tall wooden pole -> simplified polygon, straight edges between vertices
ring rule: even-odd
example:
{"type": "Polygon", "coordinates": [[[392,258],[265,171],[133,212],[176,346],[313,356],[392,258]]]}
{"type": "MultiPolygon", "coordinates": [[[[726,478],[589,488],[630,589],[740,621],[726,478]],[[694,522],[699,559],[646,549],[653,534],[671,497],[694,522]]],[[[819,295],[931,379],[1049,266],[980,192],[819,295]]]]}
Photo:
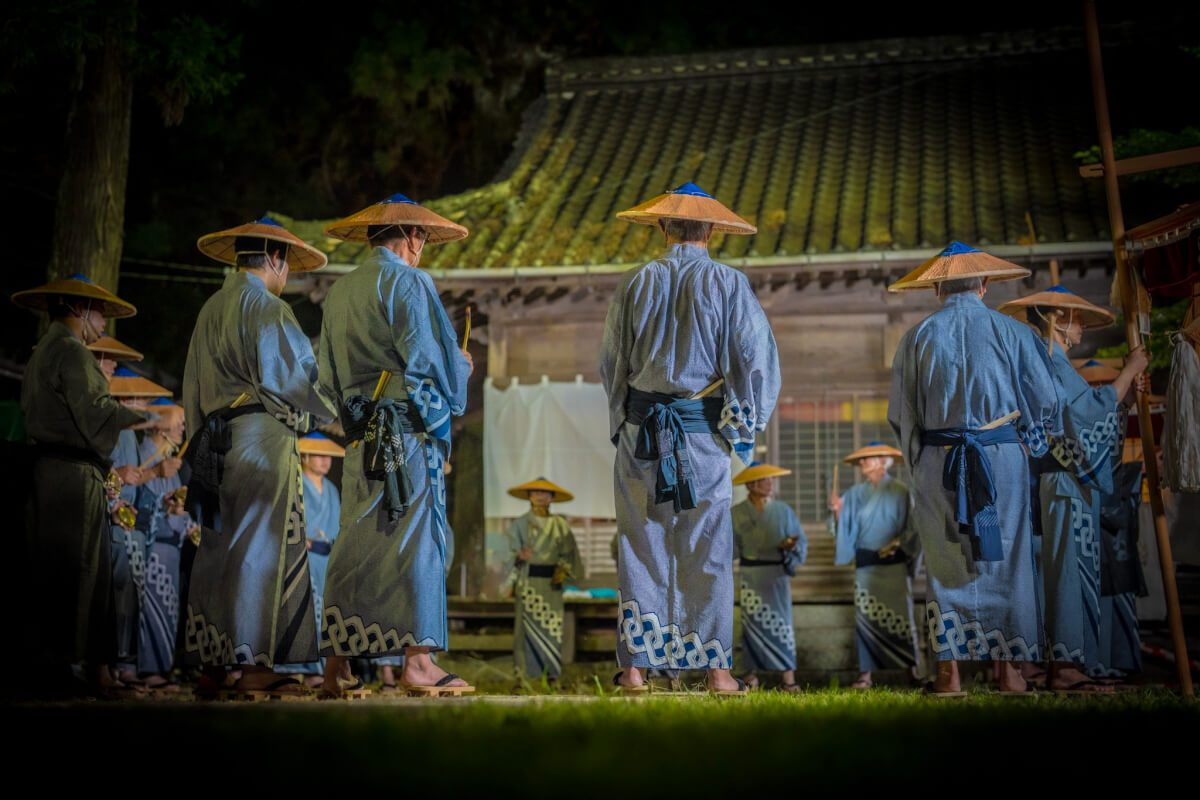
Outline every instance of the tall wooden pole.
{"type": "MultiPolygon", "coordinates": [[[[1084,0],[1085,25],[1099,141],[1104,169],[1104,180],[1127,342],[1131,350],[1140,344],[1140,334],[1137,324],[1137,298],[1132,274],[1126,258],[1125,229],[1120,201],[1103,69],[1100,39],[1094,0],[1084,0]]],[[[1144,462],[1159,554],[1170,629],[1181,691],[1186,696],[1193,696],[1193,689],[1182,622],[1174,568],[1159,479],[1156,444],[1146,393],[1138,392],[1138,408],[1144,462]]]]}

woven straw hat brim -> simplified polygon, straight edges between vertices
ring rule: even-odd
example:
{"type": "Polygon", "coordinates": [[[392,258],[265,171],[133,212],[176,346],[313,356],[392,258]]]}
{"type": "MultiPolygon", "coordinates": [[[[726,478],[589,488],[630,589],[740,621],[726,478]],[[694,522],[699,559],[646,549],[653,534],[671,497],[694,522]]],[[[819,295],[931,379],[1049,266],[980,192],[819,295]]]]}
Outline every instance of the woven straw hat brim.
{"type": "Polygon", "coordinates": [[[91,351],[114,356],[115,360],[130,361],[139,361],[144,359],[143,354],[110,336],[106,335],[86,347],[91,351]]]}
{"type": "Polygon", "coordinates": [[[345,241],[368,242],[368,226],[381,225],[398,225],[421,226],[428,234],[427,244],[439,244],[466,238],[469,233],[467,228],[451,221],[422,206],[410,203],[378,203],[327,226],[323,229],[327,236],[345,241]]]}
{"type": "Polygon", "coordinates": [[[133,317],[136,313],[135,306],[97,285],[72,278],[58,280],[32,289],[20,291],[12,295],[12,301],[19,306],[36,311],[48,311],[50,297],[65,296],[84,298],[93,301],[92,308],[99,311],[104,318],[115,319],[133,317]]]}
{"type": "Polygon", "coordinates": [[[888,287],[888,291],[897,292],[930,288],[941,281],[986,277],[993,281],[1001,281],[1027,277],[1032,273],[1029,269],[1016,265],[980,251],[973,251],[948,255],[937,255],[923,263],[903,278],[888,287]]]}
{"type": "Polygon", "coordinates": [[[767,464],[761,464],[743,469],[732,481],[733,485],[741,485],[759,480],[765,478],[776,477],[791,474],[791,470],[767,464]]]}
{"type": "Polygon", "coordinates": [[[903,454],[896,448],[886,445],[869,445],[858,449],[842,459],[843,463],[848,465],[852,465],[865,458],[876,456],[892,457],[898,460],[903,460],[903,454]]]}
{"type": "Polygon", "coordinates": [[[628,222],[655,226],[661,219],[680,219],[712,223],[716,232],[747,235],[757,233],[757,227],[741,218],[714,198],[688,194],[667,193],[615,215],[618,219],[628,222]]]}
{"type": "Polygon", "coordinates": [[[1109,366],[1102,364],[1098,366],[1081,367],[1077,370],[1082,378],[1089,383],[1111,383],[1120,375],[1119,371],[1109,366]]]}
{"type": "Polygon", "coordinates": [[[219,262],[236,266],[237,258],[235,244],[237,237],[258,237],[288,245],[287,259],[290,273],[300,273],[322,269],[328,262],[327,256],[322,252],[285,229],[278,226],[254,222],[203,236],[196,243],[201,252],[219,262]]]}
{"type": "Polygon", "coordinates": [[[1115,320],[1115,314],[1107,309],[1089,302],[1069,292],[1045,291],[1005,303],[999,307],[998,311],[1021,321],[1037,325],[1040,321],[1036,314],[1029,314],[1030,308],[1036,306],[1046,306],[1074,312],[1074,317],[1084,329],[1103,328],[1112,325],[1115,320]]]}
{"type": "Polygon", "coordinates": [[[172,393],[164,387],[140,376],[114,376],[110,381],[110,394],[114,397],[171,397],[172,393]]]}
{"type": "Polygon", "coordinates": [[[567,502],[574,499],[574,495],[548,480],[538,479],[509,489],[508,494],[518,499],[528,500],[530,492],[535,490],[548,491],[554,494],[554,502],[567,502]]]}
{"type": "Polygon", "coordinates": [[[345,449],[332,440],[325,438],[316,438],[300,437],[298,440],[298,447],[300,455],[327,455],[333,457],[344,457],[346,453],[345,449]]]}

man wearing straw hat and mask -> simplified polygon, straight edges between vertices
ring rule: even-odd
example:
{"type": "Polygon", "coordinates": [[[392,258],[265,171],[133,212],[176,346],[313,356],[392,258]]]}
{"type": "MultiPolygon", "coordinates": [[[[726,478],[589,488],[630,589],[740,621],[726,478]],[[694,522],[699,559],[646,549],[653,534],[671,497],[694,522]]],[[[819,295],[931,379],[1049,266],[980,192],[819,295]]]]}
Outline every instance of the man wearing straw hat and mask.
{"type": "Polygon", "coordinates": [[[405,656],[399,683],[407,692],[426,695],[457,695],[474,689],[433,662],[431,653],[447,649],[445,461],[450,454],[450,417],[463,414],[472,361],[460,346],[431,277],[417,268],[425,246],[466,238],[467,230],[398,193],[325,228],[326,235],[343,240],[369,243],[372,249],[366,261],[332,286],[325,301],[320,348],[320,381],[337,402],[350,445],[344,467],[340,539],[328,566],[320,650],[326,658],[325,692],[336,695],[349,674],[347,659],[405,656]]]}
{"type": "Polygon", "coordinates": [[[790,474],[790,470],[767,464],[753,463],[733,479],[733,486],[745,485],[750,495],[731,509],[736,552],[740,563],[740,598],[743,632],[743,651],[749,670],[746,680],[753,688],[758,686],[757,670],[782,672],[780,690],[791,693],[800,691],[795,679],[796,651],[790,578],[807,557],[807,541],[803,529],[791,508],[784,503],[772,499],[774,478],[790,474]]]}
{"type": "Polygon", "coordinates": [[[1030,271],[956,242],[890,287],[890,292],[933,288],[943,307],[909,330],[901,340],[894,358],[888,417],[912,472],[912,523],[920,538],[929,578],[926,618],[938,668],[932,691],[946,696],[962,693],[957,662],[981,660],[1001,665],[997,668],[1000,689],[1011,694],[1028,690],[1015,662],[1039,660],[1040,624],[1036,599],[1029,508],[1029,468],[1023,442],[1037,458],[1047,453],[1050,436],[1062,435],[1062,402],[1045,347],[1028,327],[986,307],[982,299],[990,281],[1026,277],[1030,271]]]}
{"type": "Polygon", "coordinates": [[[307,691],[293,679],[276,676],[272,665],[316,660],[317,638],[307,560],[301,468],[296,437],[333,418],[333,406],[318,389],[315,356],[289,305],[279,299],[290,273],[323,268],[326,256],[266,217],[258,221],[200,237],[198,249],[215,260],[238,267],[201,309],[189,347],[183,385],[183,404],[191,437],[186,456],[192,469],[187,508],[198,509],[204,529],[190,579],[185,624],[185,650],[206,667],[201,693],[215,694],[222,686],[228,666],[243,670],[235,690],[254,696],[291,696],[307,691]]]}
{"type": "Polygon", "coordinates": [[[1091,680],[1080,670],[1099,664],[1101,586],[1100,495],[1113,493],[1113,466],[1120,461],[1121,436],[1119,402],[1136,382],[1142,384],[1148,360],[1143,346],[1136,347],[1111,385],[1093,388],[1076,372],[1066,352],[1080,342],[1084,329],[1109,327],[1116,319],[1111,311],[1093,304],[1057,285],[1047,290],[1001,305],[1000,311],[1032,325],[1044,338],[1063,399],[1064,435],[1051,439],[1049,452],[1031,462],[1038,479],[1038,493],[1034,500],[1035,519],[1040,523],[1046,657],[1048,661],[1047,687],[1058,692],[1112,691],[1109,687],[1091,680]]]}
{"type": "Polygon", "coordinates": [[[576,541],[566,519],[549,511],[551,502],[569,502],[574,495],[544,478],[539,478],[508,490],[510,496],[530,501],[530,511],[515,520],[506,532],[512,553],[513,571],[505,586],[512,585],[515,600],[514,665],[526,676],[534,678],[544,677],[551,682],[557,680],[562,671],[562,629],[564,616],[563,587],[566,580],[583,578],[583,568],[576,541]]]}
{"type": "Polygon", "coordinates": [[[832,495],[829,503],[836,520],[836,543],[835,564],[853,564],[855,568],[855,623],[860,675],[850,688],[865,689],[872,687],[872,672],[877,669],[913,669],[917,663],[914,633],[910,572],[920,552],[920,541],[908,523],[910,503],[908,488],[888,475],[888,470],[902,454],[894,448],[879,442],[872,442],[845,457],[842,463],[859,467],[865,480],[855,485],[842,496],[832,495]]]}
{"type": "Polygon", "coordinates": [[[76,692],[70,665],[83,662],[96,689],[110,693],[126,689],[112,678],[109,666],[115,659],[110,538],[107,531],[108,501],[105,485],[110,466],[109,458],[122,429],[143,422],[145,415],[123,406],[110,396],[108,381],[86,346],[101,337],[105,319],[131,317],[136,308],[80,275],[74,276],[12,295],[16,305],[48,313],[51,322],[29,361],[22,385],[21,404],[28,436],[34,447],[33,493],[28,502],[28,554],[38,567],[39,579],[36,588],[42,603],[31,607],[41,632],[31,641],[32,662],[48,682],[46,688],[51,695],[76,692]]]}
{"type": "Polygon", "coordinates": [[[734,449],[748,462],[756,433],[764,429],[776,402],[780,384],[778,356],[770,326],[744,274],[710,259],[707,248],[712,233],[752,234],[757,230],[693,183],[687,184],[618,215],[622,220],[659,227],[666,239],[666,250],[660,258],[626,273],[616,288],[606,320],[599,369],[610,402],[610,431],[617,450],[614,475],[619,541],[618,578],[620,594],[617,684],[631,691],[643,690],[648,669],[704,669],[710,692],[745,693],[745,684],[731,676],[733,598],[730,454],[734,449]]]}

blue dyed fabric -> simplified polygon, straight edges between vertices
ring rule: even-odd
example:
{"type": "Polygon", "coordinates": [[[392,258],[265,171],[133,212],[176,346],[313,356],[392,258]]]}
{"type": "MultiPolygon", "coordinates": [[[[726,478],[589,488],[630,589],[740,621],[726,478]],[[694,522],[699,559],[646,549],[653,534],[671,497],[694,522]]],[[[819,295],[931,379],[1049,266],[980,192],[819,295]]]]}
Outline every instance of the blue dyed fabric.
{"type": "Polygon", "coordinates": [[[1004,560],[976,561],[971,538],[958,524],[956,495],[942,486],[946,449],[921,443],[925,431],[958,428],[977,429],[1016,410],[1021,414],[1014,424],[1020,438],[1036,457],[1046,453],[1050,436],[1063,434],[1061,393],[1044,346],[1028,326],[987,308],[977,294],[965,293],[948,296],[942,308],[908,331],[900,342],[894,360],[888,417],[912,472],[912,523],[920,539],[930,581],[926,613],[933,650],[939,660],[1039,660],[1040,622],[1034,585],[1028,461],[1020,442],[984,445],[997,491],[995,506],[1004,560]]]}
{"type": "Polygon", "coordinates": [[[731,507],[736,556],[742,561],[739,571],[739,600],[741,609],[744,659],[748,670],[786,671],[796,669],[796,649],[790,578],[806,559],[807,541],[803,529],[791,508],[783,502],[771,499],[761,512],[747,499],[731,507]],[[778,546],[790,536],[798,536],[795,549],[784,552],[778,546]],[[748,560],[785,562],[779,565],[747,565],[748,560]]]}
{"type": "MultiPolygon", "coordinates": [[[[135,664],[137,659],[140,620],[145,600],[145,580],[148,544],[146,536],[136,529],[126,530],[113,521],[109,527],[111,534],[110,544],[114,611],[116,620],[117,654],[118,664],[135,664]]],[[[117,444],[110,456],[114,467],[140,464],[139,445],[135,431],[123,428],[119,434],[117,444]]],[[[118,497],[136,508],[138,486],[123,484],[118,497]]],[[[117,501],[113,501],[109,503],[110,513],[117,501]]]]}
{"type": "Polygon", "coordinates": [[[729,668],[732,650],[733,540],[730,512],[732,489],[729,477],[731,447],[748,457],[757,433],[763,431],[776,403],[780,382],[777,348],[766,317],[743,273],[711,260],[705,247],[674,244],[657,260],[627,272],[615,290],[606,320],[599,369],[610,404],[610,433],[617,448],[614,477],[618,530],[619,638],[616,656],[621,667],[670,668],[729,668]],[[627,422],[627,404],[630,388],[686,399],[720,378],[725,382],[714,394],[723,398],[719,433],[687,433],[690,480],[697,507],[676,512],[672,504],[656,504],[657,463],[636,457],[638,426],[627,422]]]}
{"type": "MultiPolygon", "coordinates": [[[[304,495],[305,529],[310,547],[308,554],[309,574],[312,591],[314,612],[319,635],[320,626],[323,615],[323,595],[331,547],[338,537],[341,507],[340,495],[336,486],[328,478],[322,479],[320,488],[308,473],[303,473],[304,495]]],[[[305,663],[275,665],[276,672],[287,673],[319,674],[324,672],[323,659],[305,663]]]]}
{"type": "Polygon", "coordinates": [[[860,671],[908,668],[916,664],[916,641],[914,635],[911,575],[921,551],[920,540],[909,525],[910,502],[908,487],[886,474],[877,486],[869,482],[858,483],[842,496],[843,506],[837,521],[835,564],[855,564],[857,550],[877,551],[898,540],[907,563],[855,567],[855,615],[856,639],[860,671]]]}
{"type": "Polygon", "coordinates": [[[439,651],[447,646],[445,577],[447,524],[443,465],[450,452],[450,421],[465,410],[469,368],[431,278],[384,248],[375,248],[361,266],[335,283],[326,299],[320,345],[320,382],[343,403],[354,394],[372,395],[383,369],[393,375],[383,396],[414,404],[427,430],[403,435],[403,455],[412,484],[411,504],[402,518],[390,520],[383,482],[369,480],[364,472],[365,446],[347,450],[342,483],[343,502],[339,542],[329,559],[321,633],[321,655],[376,657],[402,654],[405,647],[426,646],[439,651]]]}
{"type": "Polygon", "coordinates": [[[1060,467],[1039,476],[1041,547],[1040,567],[1043,582],[1045,639],[1050,660],[1097,666],[1100,662],[1101,551],[1100,512],[1101,495],[1113,490],[1113,465],[1119,458],[1120,416],[1115,388],[1108,386],[1092,388],[1075,370],[1065,352],[1055,343],[1051,361],[1064,398],[1064,436],[1052,438],[1047,459],[1060,467]]]}
{"type": "Polygon", "coordinates": [[[558,514],[539,518],[530,511],[516,519],[506,532],[513,571],[507,583],[511,583],[515,605],[514,658],[515,667],[529,677],[557,678],[562,672],[562,645],[564,609],[563,585],[554,585],[552,577],[529,574],[532,564],[547,570],[563,566],[567,572],[566,580],[582,580],[584,572],[576,541],[566,519],[558,514]],[[518,552],[525,547],[531,548],[531,560],[527,562],[516,561],[518,552]]]}
{"type": "Polygon", "coordinates": [[[185,647],[188,658],[208,665],[257,664],[270,667],[279,662],[302,662],[316,659],[316,635],[305,541],[303,486],[296,436],[333,419],[335,404],[318,389],[315,356],[289,305],[268,291],[261,279],[245,271],[228,275],[222,287],[202,307],[190,342],[183,383],[183,403],[188,431],[198,431],[206,415],[231,405],[245,391],[266,410],[231,419],[232,448],[225,456],[223,480],[220,489],[220,529],[204,528],[191,573],[185,623],[185,647]]]}

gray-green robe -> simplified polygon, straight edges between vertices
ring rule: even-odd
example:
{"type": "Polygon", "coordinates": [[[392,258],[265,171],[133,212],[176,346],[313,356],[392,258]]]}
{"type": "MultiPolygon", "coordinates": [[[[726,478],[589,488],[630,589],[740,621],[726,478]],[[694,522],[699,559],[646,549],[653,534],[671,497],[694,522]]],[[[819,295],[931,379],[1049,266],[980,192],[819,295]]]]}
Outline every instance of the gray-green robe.
{"type": "Polygon", "coordinates": [[[554,585],[552,576],[531,575],[531,566],[535,573],[551,571],[560,566],[567,569],[567,579],[580,579],[584,573],[575,538],[565,518],[556,514],[540,518],[531,511],[516,519],[506,533],[513,557],[514,567],[510,580],[516,605],[514,639],[514,662],[526,675],[537,677],[544,674],[549,678],[557,678],[562,672],[562,650],[564,606],[562,585],[554,585]],[[531,548],[531,561],[516,561],[518,552],[525,547],[531,548]]]}
{"type": "Polygon", "coordinates": [[[21,403],[29,439],[40,448],[33,467],[34,492],[27,505],[30,542],[40,593],[33,658],[35,664],[110,663],[115,659],[115,623],[113,609],[107,497],[105,493],[106,464],[122,429],[144,419],[144,415],[120,405],[109,393],[109,385],[94,356],[64,324],[52,323],[28,363],[22,387],[21,403]]]}

